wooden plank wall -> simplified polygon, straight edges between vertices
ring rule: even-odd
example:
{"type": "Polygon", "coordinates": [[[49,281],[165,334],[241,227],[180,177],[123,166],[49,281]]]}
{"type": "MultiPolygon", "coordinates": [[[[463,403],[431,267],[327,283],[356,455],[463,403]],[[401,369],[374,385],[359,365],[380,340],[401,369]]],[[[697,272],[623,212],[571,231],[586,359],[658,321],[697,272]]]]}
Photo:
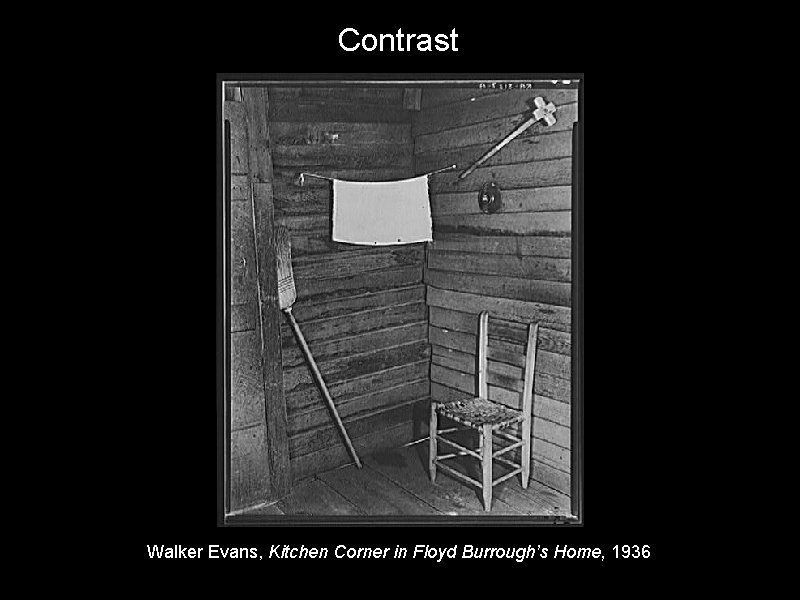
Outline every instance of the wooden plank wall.
{"type": "MultiPolygon", "coordinates": [[[[531,319],[541,321],[540,340],[534,386],[532,478],[569,495],[570,491],[570,334],[572,125],[577,118],[577,90],[520,90],[506,91],[427,88],[422,91],[421,110],[413,117],[415,175],[456,163],[459,170],[432,176],[431,195],[435,238],[428,251],[425,273],[431,347],[431,398],[437,400],[455,399],[475,392],[475,345],[478,313],[483,310],[506,319],[531,319]],[[522,114],[529,108],[525,101],[539,95],[558,105],[556,125],[548,128],[537,123],[461,182],[456,176],[524,120],[522,114]],[[489,216],[478,209],[478,191],[483,183],[494,180],[501,187],[503,210],[489,216]]],[[[511,404],[519,404],[519,372],[506,365],[495,365],[489,379],[489,397],[511,404]]],[[[490,340],[511,349],[522,333],[507,327],[493,330],[490,320],[490,340]]]]}
{"type": "MultiPolygon", "coordinates": [[[[331,242],[331,209],[330,182],[307,177],[302,188],[296,176],[302,171],[354,180],[388,180],[412,176],[413,144],[411,134],[411,112],[403,108],[403,88],[371,88],[269,87],[271,135],[276,222],[286,224],[291,234],[294,275],[298,298],[293,311],[315,357],[357,451],[364,453],[409,442],[416,434],[414,422],[425,422],[424,407],[429,393],[429,355],[423,278],[424,244],[372,248],[331,242]]],[[[352,462],[286,320],[282,325],[284,384],[287,405],[289,442],[293,481],[352,462]]]]}
{"type": "Polygon", "coordinates": [[[269,343],[275,336],[278,322],[274,258],[270,233],[272,229],[271,167],[268,149],[266,96],[260,90],[252,88],[244,93],[238,88],[226,88],[223,118],[229,123],[230,137],[230,326],[230,444],[228,448],[229,495],[226,499],[226,511],[235,511],[267,499],[279,497],[289,491],[289,462],[286,450],[285,413],[280,370],[275,368],[275,362],[264,361],[263,355],[272,356],[280,364],[279,345],[269,343]],[[259,313],[259,295],[264,299],[263,311],[259,313]]]}

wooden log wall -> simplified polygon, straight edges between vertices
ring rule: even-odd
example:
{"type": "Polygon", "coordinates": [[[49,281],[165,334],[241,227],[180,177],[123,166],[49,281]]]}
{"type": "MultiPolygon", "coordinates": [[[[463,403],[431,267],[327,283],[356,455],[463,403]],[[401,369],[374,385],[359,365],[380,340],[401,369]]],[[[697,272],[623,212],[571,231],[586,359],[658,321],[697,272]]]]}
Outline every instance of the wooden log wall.
{"type": "MultiPolygon", "coordinates": [[[[427,88],[422,91],[421,110],[413,117],[415,175],[456,163],[458,170],[432,176],[431,197],[435,238],[428,251],[425,270],[431,351],[431,399],[443,401],[475,394],[475,354],[478,313],[485,310],[498,317],[513,320],[535,320],[541,323],[534,387],[532,442],[532,478],[569,495],[570,491],[571,239],[572,127],[577,117],[577,90],[482,90],[427,88]],[[537,95],[557,104],[557,123],[549,128],[537,123],[466,178],[458,181],[457,175],[523,121],[528,101],[537,95]],[[488,181],[495,181],[502,190],[502,211],[484,215],[478,208],[478,189],[488,181]]],[[[503,360],[490,364],[489,397],[513,406],[520,403],[520,369],[503,360]]],[[[493,344],[524,356],[523,330],[506,324],[493,328],[490,320],[490,349],[493,344]]]]}
{"type": "MultiPolygon", "coordinates": [[[[411,112],[403,107],[403,88],[371,88],[269,87],[269,123],[274,174],[275,221],[287,226],[291,235],[294,275],[298,297],[293,310],[357,451],[364,454],[382,448],[400,445],[421,434],[414,427],[424,421],[430,386],[429,374],[430,350],[427,341],[427,318],[423,284],[424,244],[381,247],[365,247],[331,242],[331,185],[327,181],[307,177],[301,188],[297,176],[302,171],[351,180],[390,180],[412,176],[413,145],[411,133],[411,112]]],[[[284,319],[281,329],[284,383],[288,417],[289,448],[293,481],[352,462],[290,327],[284,319]]]]}

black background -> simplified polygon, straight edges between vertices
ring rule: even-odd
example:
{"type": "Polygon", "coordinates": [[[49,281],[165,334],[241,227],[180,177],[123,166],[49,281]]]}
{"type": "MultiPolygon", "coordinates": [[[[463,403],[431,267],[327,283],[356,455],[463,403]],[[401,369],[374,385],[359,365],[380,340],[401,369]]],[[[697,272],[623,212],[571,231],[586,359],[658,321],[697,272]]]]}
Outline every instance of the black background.
{"type": "Polygon", "coordinates": [[[680,328],[680,259],[673,224],[676,190],[655,173],[669,155],[660,98],[663,92],[645,67],[611,62],[561,18],[555,22],[523,15],[507,21],[385,17],[379,24],[358,19],[305,17],[282,32],[274,22],[262,28],[243,17],[243,27],[230,27],[207,43],[172,44],[162,61],[149,63],[126,87],[124,124],[132,134],[124,156],[126,179],[117,199],[123,248],[115,258],[126,277],[113,311],[125,322],[125,342],[116,351],[113,403],[121,409],[110,468],[97,469],[96,488],[82,521],[98,525],[114,546],[114,559],[148,571],[233,570],[260,580],[271,591],[271,578],[292,571],[288,586],[302,586],[324,575],[332,590],[348,593],[367,584],[358,578],[390,569],[397,593],[417,593],[420,583],[402,577],[420,569],[442,574],[457,569],[479,578],[481,569],[518,571],[525,589],[556,570],[580,576],[600,570],[631,574],[685,562],[701,551],[692,545],[692,514],[704,509],[692,495],[692,481],[700,476],[689,419],[682,410],[692,398],[676,396],[676,383],[684,389],[691,384],[680,368],[680,348],[689,343],[680,328]],[[580,527],[220,527],[218,520],[217,394],[222,376],[219,338],[213,359],[216,319],[222,318],[215,266],[220,260],[217,213],[220,73],[322,74],[349,78],[465,76],[500,78],[578,75],[583,80],[584,178],[584,465],[584,524],[580,527]],[[232,561],[148,560],[146,545],[257,547],[265,554],[271,543],[313,546],[448,546],[467,543],[480,546],[560,545],[602,547],[606,561],[434,561],[423,560],[232,561]],[[448,33],[456,27],[459,52],[344,52],[338,48],[338,32],[352,26],[362,33],[448,33]],[[650,545],[651,559],[613,560],[613,545],[650,545]],[[588,63],[599,63],[599,70],[574,72],[588,63]],[[586,160],[586,121],[590,151],[586,160]]]}

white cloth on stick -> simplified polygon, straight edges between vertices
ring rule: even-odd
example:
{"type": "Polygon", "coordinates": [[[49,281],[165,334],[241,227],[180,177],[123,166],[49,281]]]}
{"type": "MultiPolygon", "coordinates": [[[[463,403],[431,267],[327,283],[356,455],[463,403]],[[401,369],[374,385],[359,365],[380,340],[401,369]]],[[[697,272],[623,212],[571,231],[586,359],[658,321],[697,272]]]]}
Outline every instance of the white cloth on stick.
{"type": "Polygon", "coordinates": [[[333,224],[332,237],[334,241],[366,245],[390,245],[432,241],[432,225],[427,174],[413,179],[385,182],[361,182],[333,180],[333,224]]]}

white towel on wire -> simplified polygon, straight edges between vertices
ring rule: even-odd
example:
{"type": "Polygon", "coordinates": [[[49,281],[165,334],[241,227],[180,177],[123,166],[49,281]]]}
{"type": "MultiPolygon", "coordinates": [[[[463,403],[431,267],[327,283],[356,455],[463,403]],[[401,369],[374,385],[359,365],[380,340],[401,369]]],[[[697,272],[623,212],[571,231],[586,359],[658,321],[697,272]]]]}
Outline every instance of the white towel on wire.
{"type": "Polygon", "coordinates": [[[427,174],[413,179],[385,182],[361,182],[333,180],[333,224],[332,237],[334,241],[366,245],[390,245],[432,241],[432,225],[427,174]]]}

